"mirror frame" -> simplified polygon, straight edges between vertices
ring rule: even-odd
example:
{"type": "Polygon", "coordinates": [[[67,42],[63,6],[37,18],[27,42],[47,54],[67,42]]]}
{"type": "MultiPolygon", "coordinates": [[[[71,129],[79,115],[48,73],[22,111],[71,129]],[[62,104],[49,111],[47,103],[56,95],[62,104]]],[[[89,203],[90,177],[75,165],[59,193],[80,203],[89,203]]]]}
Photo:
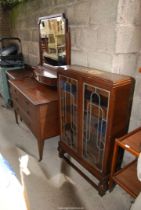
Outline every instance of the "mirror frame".
{"type": "MultiPolygon", "coordinates": [[[[70,34],[68,25],[68,21],[67,18],[66,18],[64,13],[60,13],[60,14],[51,15],[42,17],[39,17],[38,22],[39,28],[38,26],[39,30],[39,45],[40,61],[40,65],[44,66],[44,67],[48,66],[52,66],[54,65],[50,65],[52,64],[44,63],[43,60],[43,51],[41,45],[41,35],[40,24],[42,20],[52,19],[53,18],[62,17],[65,21],[65,42],[66,46],[65,44],[66,48],[66,65],[70,65],[70,59],[71,61],[70,54],[71,56],[70,49],[70,34]]],[[[55,66],[53,67],[56,67],[57,67],[57,66],[55,66]]],[[[58,65],[58,67],[60,66],[58,65]]]]}

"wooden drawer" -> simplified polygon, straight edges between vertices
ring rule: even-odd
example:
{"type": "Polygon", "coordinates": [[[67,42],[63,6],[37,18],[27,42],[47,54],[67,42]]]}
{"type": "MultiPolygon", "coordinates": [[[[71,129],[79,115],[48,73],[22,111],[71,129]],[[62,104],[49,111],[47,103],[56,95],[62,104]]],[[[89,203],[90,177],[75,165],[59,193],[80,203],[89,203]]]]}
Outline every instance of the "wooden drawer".
{"type": "Polygon", "coordinates": [[[19,107],[18,110],[18,112],[22,119],[25,123],[27,126],[32,132],[36,137],[36,138],[40,138],[40,133],[41,135],[40,131],[40,127],[38,118],[34,119],[30,117],[27,113],[28,112],[26,112],[19,107]]]}
{"type": "Polygon", "coordinates": [[[31,130],[32,124],[31,122],[32,120],[26,112],[23,112],[25,111],[21,108],[23,107],[20,107],[20,106],[14,98],[13,101],[13,105],[14,109],[21,118],[31,130]]]}
{"type": "Polygon", "coordinates": [[[20,92],[19,93],[18,89],[14,88],[16,87],[10,86],[10,91],[12,100],[14,104],[16,103],[20,105],[22,104],[22,100],[20,92]]]}
{"type": "Polygon", "coordinates": [[[32,123],[32,119],[30,119],[30,117],[19,107],[18,106],[18,111],[20,116],[21,116],[22,119],[28,127],[29,129],[33,130],[32,123]]]}
{"type": "Polygon", "coordinates": [[[38,114],[38,106],[34,106],[25,96],[21,94],[20,97],[21,100],[19,101],[21,101],[19,105],[21,106],[24,111],[28,116],[29,117],[33,120],[37,120],[38,114]]]}
{"type": "Polygon", "coordinates": [[[19,106],[16,100],[14,98],[13,100],[13,104],[14,110],[17,110],[15,111],[19,112],[19,106]]]}
{"type": "Polygon", "coordinates": [[[17,97],[18,95],[18,90],[14,87],[10,85],[10,92],[13,98],[17,97]]]}
{"type": "Polygon", "coordinates": [[[40,127],[38,115],[38,109],[36,110],[37,112],[33,113],[32,111],[32,115],[31,115],[20,106],[17,102],[18,101],[13,100],[13,103],[14,109],[21,118],[23,121],[27,126],[33,133],[37,138],[40,138],[40,127]]]}
{"type": "Polygon", "coordinates": [[[37,111],[38,107],[34,106],[23,94],[19,92],[16,88],[12,87],[11,89],[11,93],[14,106],[16,106],[20,107],[20,109],[24,111],[28,117],[32,119],[32,120],[36,120],[37,116],[37,111]]]}

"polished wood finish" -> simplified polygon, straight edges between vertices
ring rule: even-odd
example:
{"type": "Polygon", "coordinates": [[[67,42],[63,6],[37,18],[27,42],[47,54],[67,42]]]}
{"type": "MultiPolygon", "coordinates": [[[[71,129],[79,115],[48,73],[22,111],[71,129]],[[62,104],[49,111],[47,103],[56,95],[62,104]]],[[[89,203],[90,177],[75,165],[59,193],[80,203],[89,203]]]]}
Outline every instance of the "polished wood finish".
{"type": "Polygon", "coordinates": [[[13,71],[13,73],[13,75],[11,70],[11,72],[8,73],[8,77],[12,79],[9,80],[10,87],[11,97],[12,95],[13,106],[15,114],[16,123],[18,124],[19,123],[18,118],[19,115],[21,120],[23,120],[35,136],[36,137],[38,142],[39,158],[41,161],[43,154],[44,141],[48,138],[59,135],[59,130],[58,107],[58,97],[56,88],[52,88],[44,85],[42,85],[36,81],[33,77],[33,73],[29,72],[29,76],[27,71],[21,73],[13,71]]]}
{"type": "Polygon", "coordinates": [[[137,175],[137,161],[136,159],[119,170],[116,170],[116,166],[117,162],[119,148],[121,148],[129,152],[137,158],[139,155],[141,151],[141,127],[120,138],[116,139],[116,140],[114,148],[114,152],[113,156],[111,174],[110,180],[109,187],[111,191],[113,188],[114,183],[116,183],[119,185],[127,192],[132,196],[135,198],[137,197],[141,190],[141,182],[138,180],[137,175]]]}
{"type": "Polygon", "coordinates": [[[29,68],[27,69],[22,69],[19,71],[15,70],[7,71],[7,76],[9,80],[14,80],[26,78],[33,77],[33,71],[29,68]]]}
{"type": "MultiPolygon", "coordinates": [[[[74,158],[85,168],[99,180],[97,187],[100,195],[104,195],[104,194],[108,188],[108,184],[111,168],[112,159],[115,140],[116,137],[120,137],[127,133],[131,108],[133,91],[134,81],[131,77],[114,74],[94,69],[78,66],[68,66],[65,71],[60,68],[58,72],[59,107],[60,115],[60,127],[61,137],[59,143],[58,149],[60,157],[64,157],[64,153],[67,153],[74,158]],[[97,132],[99,133],[97,137],[93,137],[96,133],[94,125],[88,128],[91,138],[87,139],[87,124],[90,124],[85,120],[90,120],[87,110],[91,111],[91,116],[92,122],[97,123],[97,132]],[[98,128],[100,122],[98,124],[95,120],[101,111],[97,112],[102,109],[103,125],[101,133],[98,128]],[[104,131],[104,135],[101,143],[99,139],[104,131]],[[91,99],[90,103],[90,93],[96,94],[91,99]],[[95,145],[95,139],[97,139],[98,145],[95,145]],[[98,97],[100,98],[99,107],[98,106],[98,97]],[[91,103],[93,103],[90,109],[89,108],[91,103]]],[[[122,158],[122,152],[121,152],[118,166],[119,168],[122,158]]]]}

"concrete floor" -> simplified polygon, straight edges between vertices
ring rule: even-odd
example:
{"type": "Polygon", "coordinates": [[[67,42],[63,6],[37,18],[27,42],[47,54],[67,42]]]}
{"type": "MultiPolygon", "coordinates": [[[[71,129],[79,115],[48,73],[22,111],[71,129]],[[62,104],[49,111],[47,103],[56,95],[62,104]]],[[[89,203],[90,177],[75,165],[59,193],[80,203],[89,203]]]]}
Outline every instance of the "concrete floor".
{"type": "MultiPolygon", "coordinates": [[[[58,143],[59,137],[55,137],[45,141],[43,160],[39,164],[43,171],[49,184],[50,184],[49,191],[46,195],[49,199],[46,204],[45,198],[41,197],[41,189],[34,189],[34,185],[32,191],[36,190],[36,196],[33,200],[34,205],[33,205],[31,210],[56,210],[60,209],[69,210],[79,210],[77,209],[86,210],[126,210],[130,209],[132,198],[124,191],[117,185],[111,193],[107,192],[105,196],[100,197],[95,189],[83,178],[71,167],[58,157],[57,147],[58,143]],[[53,203],[55,207],[50,207],[53,203]],[[42,204],[42,206],[39,206],[39,203],[42,204]],[[41,200],[41,202],[38,201],[41,200]]],[[[29,154],[37,159],[38,159],[38,154],[37,143],[36,139],[32,134],[28,128],[21,122],[19,127],[15,122],[13,110],[8,109],[1,107],[2,101],[0,98],[0,138],[4,141],[10,142],[15,145],[21,148],[29,154]]]]}

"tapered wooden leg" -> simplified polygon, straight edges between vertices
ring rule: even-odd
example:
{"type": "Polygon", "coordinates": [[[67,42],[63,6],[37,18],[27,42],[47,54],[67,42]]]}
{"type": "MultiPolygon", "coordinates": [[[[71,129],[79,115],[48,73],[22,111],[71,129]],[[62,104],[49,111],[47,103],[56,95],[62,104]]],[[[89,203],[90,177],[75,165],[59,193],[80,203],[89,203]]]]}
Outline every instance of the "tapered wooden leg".
{"type": "Polygon", "coordinates": [[[16,111],[17,110],[14,110],[15,116],[16,124],[19,124],[18,119],[18,115],[16,111]]]}
{"type": "Polygon", "coordinates": [[[44,140],[39,139],[41,140],[39,140],[38,138],[38,145],[39,157],[39,161],[41,161],[43,156],[44,142],[44,140]]]}
{"type": "Polygon", "coordinates": [[[114,186],[114,182],[113,178],[112,178],[116,170],[116,166],[118,153],[118,149],[119,147],[117,142],[115,140],[115,144],[114,149],[112,162],[111,171],[109,183],[109,191],[113,191],[112,190],[114,186]]]}

